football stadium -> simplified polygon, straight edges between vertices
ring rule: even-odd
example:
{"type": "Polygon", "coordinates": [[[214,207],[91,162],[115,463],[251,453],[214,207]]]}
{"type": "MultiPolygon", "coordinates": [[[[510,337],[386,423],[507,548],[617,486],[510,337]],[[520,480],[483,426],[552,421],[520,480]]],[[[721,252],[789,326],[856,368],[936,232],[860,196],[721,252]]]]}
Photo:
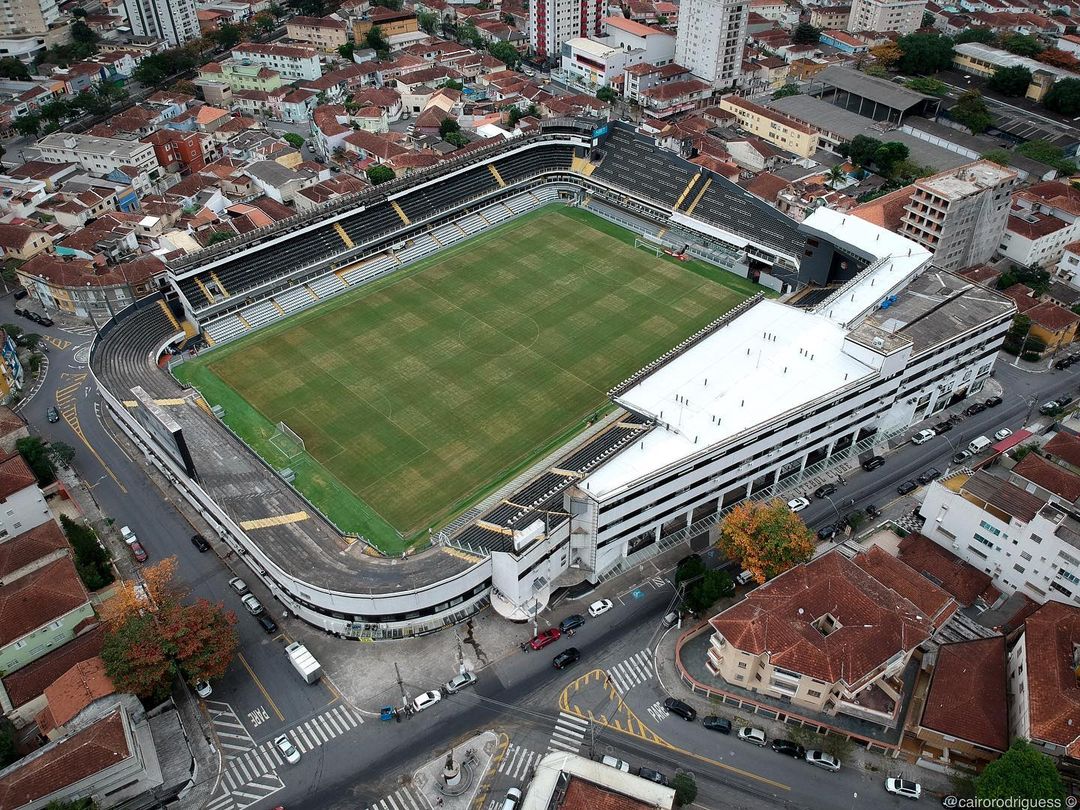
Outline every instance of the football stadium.
{"type": "Polygon", "coordinates": [[[563,587],[609,578],[714,526],[728,508],[746,498],[770,497],[840,470],[919,419],[982,387],[1015,308],[1012,302],[931,267],[927,249],[867,222],[820,208],[799,224],[692,159],[692,146],[670,148],[618,121],[546,120],[533,133],[472,148],[458,158],[170,262],[166,287],[119,314],[103,328],[91,351],[91,370],[111,417],[290,611],[327,632],[348,638],[391,639],[432,632],[468,618],[488,605],[513,622],[534,618],[563,587]]]}

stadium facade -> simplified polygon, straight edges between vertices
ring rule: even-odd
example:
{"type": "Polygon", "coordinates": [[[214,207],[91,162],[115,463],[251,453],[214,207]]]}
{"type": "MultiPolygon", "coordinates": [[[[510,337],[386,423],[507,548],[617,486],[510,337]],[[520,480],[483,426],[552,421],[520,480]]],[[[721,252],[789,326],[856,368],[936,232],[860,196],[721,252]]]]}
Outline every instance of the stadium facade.
{"type": "Polygon", "coordinates": [[[742,499],[807,489],[918,421],[981,389],[1016,309],[1010,300],[932,266],[932,255],[918,244],[859,219],[821,209],[799,226],[725,179],[663,150],[622,124],[566,120],[545,123],[536,134],[470,153],[466,158],[196,254],[171,268],[169,290],[118,315],[93,345],[91,368],[104,400],[121,426],[292,613],[318,627],[346,637],[397,638],[433,631],[462,620],[489,604],[513,621],[536,617],[559,587],[606,578],[716,523],[724,511],[742,499]],[[189,396],[156,363],[184,335],[180,319],[196,324],[212,348],[535,208],[557,200],[580,205],[641,234],[646,244],[667,245],[784,292],[828,279],[814,305],[792,306],[761,295],[744,302],[610,391],[617,413],[565,447],[561,455],[433,536],[432,546],[401,560],[365,555],[236,438],[215,415],[200,407],[170,408],[165,429],[139,403],[189,396]]]}

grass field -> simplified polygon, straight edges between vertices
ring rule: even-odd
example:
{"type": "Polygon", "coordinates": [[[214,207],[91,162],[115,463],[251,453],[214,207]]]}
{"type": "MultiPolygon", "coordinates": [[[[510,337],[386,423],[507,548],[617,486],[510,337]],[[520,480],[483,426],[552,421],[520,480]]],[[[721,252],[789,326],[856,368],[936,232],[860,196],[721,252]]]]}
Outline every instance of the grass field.
{"type": "Polygon", "coordinates": [[[579,209],[550,206],[445,251],[413,267],[180,365],[176,375],[199,388],[208,400],[225,408],[227,423],[273,466],[294,468],[297,487],[343,530],[361,533],[387,553],[397,553],[451,518],[582,429],[590,415],[607,407],[606,390],[757,290],[751,283],[697,262],[681,262],[633,248],[633,235],[579,209]],[[269,440],[279,419],[303,436],[308,455],[286,460],[269,440]]]}

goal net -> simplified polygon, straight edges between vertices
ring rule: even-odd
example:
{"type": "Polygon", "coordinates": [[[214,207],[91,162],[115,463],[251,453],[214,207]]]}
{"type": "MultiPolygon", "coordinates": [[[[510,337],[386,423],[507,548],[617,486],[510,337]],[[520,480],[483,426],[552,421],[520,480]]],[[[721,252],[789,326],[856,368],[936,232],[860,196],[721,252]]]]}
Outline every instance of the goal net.
{"type": "Polygon", "coordinates": [[[648,252],[653,253],[659,258],[662,254],[663,250],[663,245],[659,243],[639,238],[635,238],[635,249],[642,249],[648,252]]]}
{"type": "Polygon", "coordinates": [[[278,421],[277,430],[270,440],[271,444],[288,459],[292,459],[306,451],[305,441],[283,421],[278,421]]]}

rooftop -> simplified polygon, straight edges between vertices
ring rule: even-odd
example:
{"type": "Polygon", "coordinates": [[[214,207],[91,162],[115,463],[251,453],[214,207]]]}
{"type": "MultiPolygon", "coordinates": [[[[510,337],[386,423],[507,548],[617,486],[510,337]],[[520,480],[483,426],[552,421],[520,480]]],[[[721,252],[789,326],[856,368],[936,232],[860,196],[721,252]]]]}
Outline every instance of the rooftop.
{"type": "Polygon", "coordinates": [[[903,111],[927,101],[937,101],[936,97],[916,92],[896,83],[884,79],[873,77],[860,71],[838,65],[830,65],[815,76],[816,80],[853,94],[867,98],[889,107],[903,111]]]}
{"type": "Polygon", "coordinates": [[[1067,464],[1076,467],[1080,467],[1080,438],[1063,431],[1058,433],[1048,442],[1043,446],[1043,450],[1046,454],[1059,458],[1067,464]]]}
{"type": "Polygon", "coordinates": [[[14,572],[42,558],[59,551],[64,551],[69,548],[67,540],[56,521],[49,520],[40,525],[0,543],[0,582],[14,572]]]}
{"type": "Polygon", "coordinates": [[[19,707],[42,694],[47,687],[78,663],[100,655],[104,636],[104,625],[95,625],[93,628],[51,652],[3,678],[3,686],[14,706],[19,707]]]}
{"type": "Polygon", "coordinates": [[[670,33],[657,28],[634,21],[621,16],[608,16],[602,21],[609,26],[633,35],[641,37],[672,37],[670,33]]]}
{"type": "Polygon", "coordinates": [[[37,479],[21,455],[14,453],[0,460],[0,503],[13,494],[31,486],[36,486],[37,479]]]}
{"type": "Polygon", "coordinates": [[[88,596],[70,558],[64,556],[0,588],[0,646],[4,646],[86,604],[88,596]]]}
{"type": "Polygon", "coordinates": [[[989,749],[1003,752],[1009,746],[1005,640],[1003,635],[988,638],[943,645],[939,649],[920,724],[948,736],[968,741],[989,749]]]}
{"type": "Polygon", "coordinates": [[[989,575],[975,568],[951,552],[920,533],[915,532],[904,537],[899,544],[899,560],[954,597],[961,606],[972,606],[981,595],[993,593],[992,579],[989,575]]]}
{"type": "Polygon", "coordinates": [[[103,157],[116,157],[129,160],[138,155],[148,152],[153,155],[153,146],[145,143],[114,138],[106,138],[60,131],[46,135],[36,143],[39,148],[73,151],[103,157]]]}
{"type": "Polygon", "coordinates": [[[46,734],[56,728],[62,728],[95,700],[116,693],[116,687],[106,673],[103,660],[97,655],[73,666],[44,691],[48,706],[37,717],[39,729],[46,734]]]}
{"type": "Polygon", "coordinates": [[[1076,607],[1050,600],[1027,618],[1024,624],[1025,648],[1027,660],[1026,672],[1028,684],[1027,695],[1031,738],[1053,744],[1065,749],[1068,756],[1075,758],[1080,756],[1080,686],[1073,661],[1075,648],[1080,642],[1080,611],[1076,607]]]}
{"type": "Polygon", "coordinates": [[[985,471],[980,470],[970,477],[963,485],[961,490],[968,500],[979,505],[989,505],[1024,523],[1030,522],[1038,513],[1044,504],[1044,500],[1024,490],[985,471]]]}
{"type": "Polygon", "coordinates": [[[926,178],[920,179],[915,182],[916,187],[923,188],[942,198],[953,200],[965,198],[1014,179],[1018,176],[1016,171],[989,161],[982,160],[972,163],[926,178]]]}

